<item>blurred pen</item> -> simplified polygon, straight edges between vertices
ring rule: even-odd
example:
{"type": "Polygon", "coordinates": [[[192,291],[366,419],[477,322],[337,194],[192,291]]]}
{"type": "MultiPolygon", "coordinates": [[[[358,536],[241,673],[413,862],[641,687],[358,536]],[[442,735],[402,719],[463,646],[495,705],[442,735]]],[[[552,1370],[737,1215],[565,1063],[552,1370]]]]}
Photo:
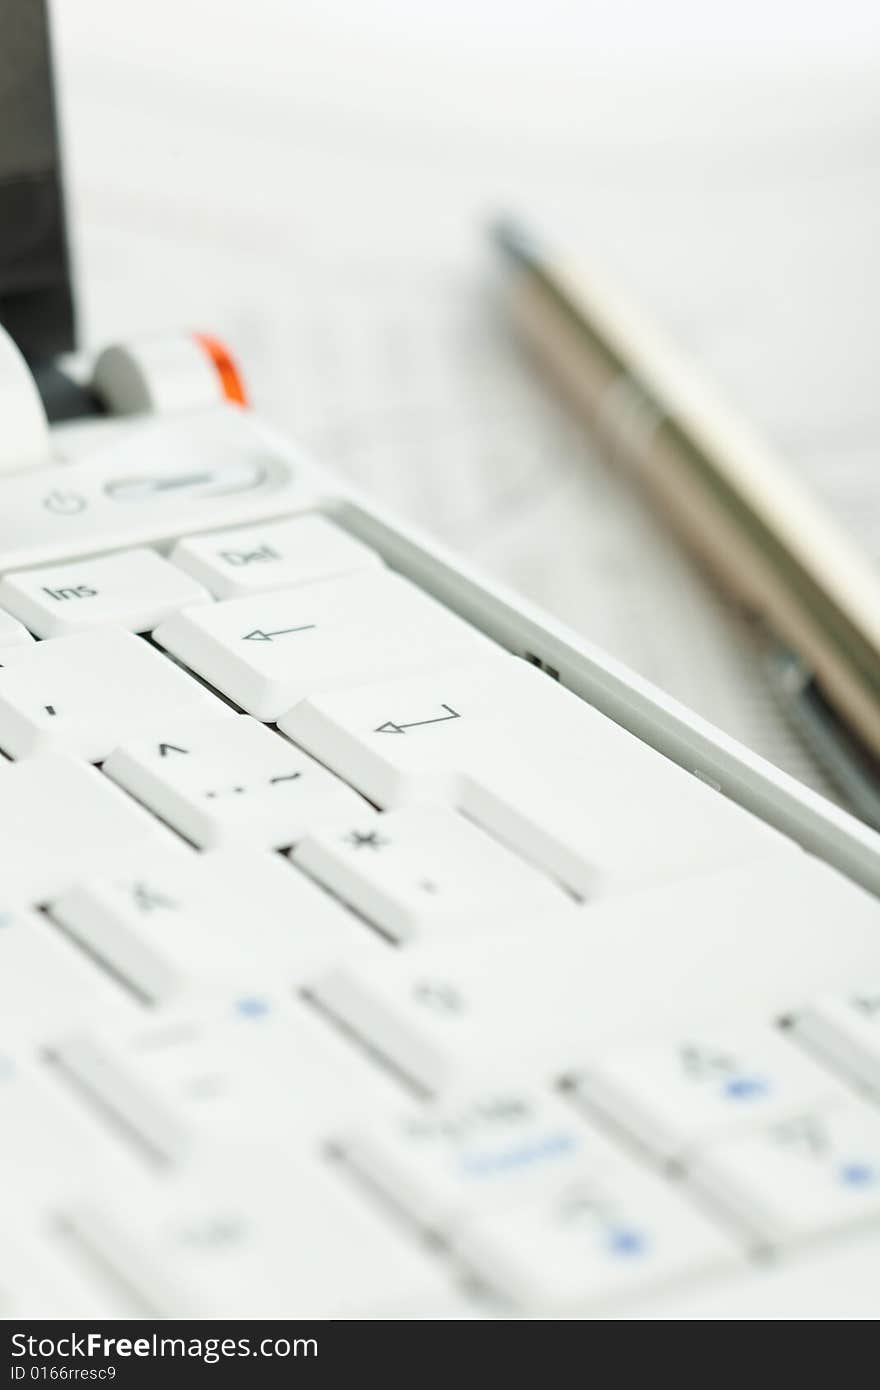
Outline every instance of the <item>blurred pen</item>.
{"type": "Polygon", "coordinates": [[[880,826],[880,575],[764,445],[714,397],[710,389],[653,327],[642,321],[600,281],[564,269],[519,223],[503,218],[492,226],[492,238],[510,268],[510,305],[520,330],[610,449],[639,474],[684,537],[730,593],[760,618],[776,647],[770,674],[805,736],[864,818],[880,826]]]}

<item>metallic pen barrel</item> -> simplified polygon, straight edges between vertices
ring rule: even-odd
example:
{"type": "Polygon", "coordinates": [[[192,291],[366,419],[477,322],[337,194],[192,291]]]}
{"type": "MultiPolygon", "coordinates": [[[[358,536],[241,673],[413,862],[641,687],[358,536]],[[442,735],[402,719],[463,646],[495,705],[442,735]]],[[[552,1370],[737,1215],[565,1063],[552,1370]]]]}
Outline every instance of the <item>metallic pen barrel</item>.
{"type": "Polygon", "coordinates": [[[493,228],[494,239],[512,267],[511,309],[523,334],[616,455],[637,471],[679,530],[735,598],[761,617],[770,631],[795,651],[813,674],[827,701],[874,755],[880,755],[880,578],[867,560],[764,445],[715,398],[711,390],[662,337],[602,285],[580,274],[570,275],[551,262],[534,239],[514,223],[504,220],[493,228]]]}

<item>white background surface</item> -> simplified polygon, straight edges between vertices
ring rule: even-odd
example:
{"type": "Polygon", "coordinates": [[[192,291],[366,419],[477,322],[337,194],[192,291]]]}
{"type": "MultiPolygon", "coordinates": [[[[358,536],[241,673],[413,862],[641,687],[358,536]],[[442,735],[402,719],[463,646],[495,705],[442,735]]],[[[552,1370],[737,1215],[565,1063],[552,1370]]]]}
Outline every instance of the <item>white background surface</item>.
{"type": "Polygon", "coordinates": [[[495,208],[511,206],[600,267],[662,320],[880,558],[880,393],[876,390],[880,279],[880,9],[872,4],[561,3],[250,0],[153,0],[150,6],[82,0],[53,6],[84,339],[89,344],[182,323],[221,332],[240,353],[259,408],[333,464],[785,767],[823,785],[769,702],[747,636],[663,533],[631,485],[613,474],[533,375],[506,331],[481,227],[495,208]]]}

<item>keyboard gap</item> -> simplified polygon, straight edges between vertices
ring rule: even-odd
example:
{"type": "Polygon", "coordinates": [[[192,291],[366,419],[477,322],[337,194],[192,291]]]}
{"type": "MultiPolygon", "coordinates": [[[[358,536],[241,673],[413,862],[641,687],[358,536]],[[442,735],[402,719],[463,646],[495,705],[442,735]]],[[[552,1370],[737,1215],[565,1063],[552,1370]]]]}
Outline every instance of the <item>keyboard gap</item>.
{"type": "Polygon", "coordinates": [[[686,1159],[677,1157],[660,1159],[626,1126],[588,1096],[573,1100],[573,1093],[577,1084],[576,1075],[558,1077],[552,1086],[572,1107],[612,1141],[616,1147],[627,1153],[643,1167],[654,1173],[663,1181],[684,1190],[687,1201],[698,1208],[710,1220],[735,1241],[748,1259],[766,1258],[768,1251],[760,1242],[759,1232],[749,1226],[735,1207],[727,1205],[710,1190],[691,1180],[686,1159]]]}
{"type": "Polygon", "coordinates": [[[163,658],[171,663],[179,670],[228,707],[240,714],[247,713],[241,707],[219,689],[211,684],[183,662],[174,656],[154,640],[151,633],[136,634],[149,646],[163,658]]]}
{"type": "Polygon", "coordinates": [[[131,1308],[131,1317],[157,1319],[163,1315],[154,1305],[149,1303],[128,1275],[83,1236],[63,1214],[57,1214],[55,1234],[59,1243],[65,1250],[67,1260],[78,1263],[90,1275],[91,1279],[104,1285],[115,1298],[122,1297],[131,1308]]]}
{"type": "Polygon", "coordinates": [[[145,1159],[153,1170],[166,1171],[174,1167],[173,1159],[159,1147],[151,1142],[148,1137],[108,1102],[91,1086],[70,1068],[59,1053],[52,1049],[46,1049],[42,1054],[42,1060],[54,1075],[101,1117],[102,1121],[119,1134],[145,1159]]]}
{"type": "MultiPolygon", "coordinates": [[[[150,816],[169,831],[174,837],[197,853],[202,854],[206,852],[202,847],[188,837],[174,825],[150,806],[140,799],[123,784],[108,777],[107,781],[136,805],[142,811],[150,816]]],[[[92,764],[104,777],[103,762],[97,762],[92,764]]]]}
{"type": "Polygon", "coordinates": [[[838,1058],[797,1029],[794,1015],[783,1015],[775,1020],[775,1025],[797,1050],[807,1057],[831,1077],[847,1086],[859,1099],[875,1106],[880,1100],[880,1088],[871,1084],[869,1080],[862,1078],[838,1058]]]}
{"type": "Polygon", "coordinates": [[[88,945],[53,914],[52,905],[47,903],[36,904],[36,909],[53,929],[101,971],[116,985],[121,988],[141,1006],[151,1009],[156,1009],[158,1001],[139,986],[129,979],[101,954],[88,945]]]}
{"type": "Polygon", "coordinates": [[[293,860],[285,851],[280,851],[285,855],[288,864],[293,871],[302,875],[313,885],[345,910],[351,916],[389,946],[398,950],[403,943],[363,913],[346,899],[329,887],[325,882],[314,876],[305,868],[293,860]]]}
{"type": "Polygon", "coordinates": [[[299,997],[327,1024],[342,1036],[362,1054],[367,1057],[400,1084],[408,1095],[422,1103],[433,1099],[433,1093],[410,1075],[391,1058],[372,1044],[360,1033],[329,1008],[307,988],[302,988],[297,991],[299,997]]]}
{"type": "Polygon", "coordinates": [[[453,1286],[457,1286],[465,1296],[474,1298],[485,1304],[487,1313],[496,1316],[513,1311],[514,1305],[481,1279],[457,1254],[449,1240],[435,1227],[422,1223],[401,1203],[395,1200],[394,1195],[349,1159],[344,1147],[331,1143],[326,1146],[324,1156],[330,1166],[337,1170],[340,1178],[379,1211],[410,1239],[416,1243],[434,1258],[439,1259],[453,1286]]]}
{"type": "Polygon", "coordinates": [[[407,1233],[408,1237],[413,1238],[433,1252],[446,1253],[449,1247],[439,1231],[423,1224],[400,1202],[396,1200],[393,1193],[376,1181],[365,1171],[352,1162],[344,1146],[331,1141],[324,1148],[323,1157],[339,1178],[365,1197],[407,1233]]]}
{"type": "Polygon", "coordinates": [[[374,801],[359,788],[355,786],[344,777],[333,767],[321,759],[316,752],[304,747],[278,728],[277,723],[273,722],[265,725],[299,752],[303,754],[340,781],[363,800],[365,804],[380,814],[384,814],[387,808],[374,801]]]}
{"type": "Polygon", "coordinates": [[[493,828],[475,817],[459,806],[454,806],[455,813],[472,825],[507,852],[517,858],[558,889],[563,899],[582,906],[594,899],[588,898],[548,871],[538,862],[511,845],[496,833],[493,828]]]}

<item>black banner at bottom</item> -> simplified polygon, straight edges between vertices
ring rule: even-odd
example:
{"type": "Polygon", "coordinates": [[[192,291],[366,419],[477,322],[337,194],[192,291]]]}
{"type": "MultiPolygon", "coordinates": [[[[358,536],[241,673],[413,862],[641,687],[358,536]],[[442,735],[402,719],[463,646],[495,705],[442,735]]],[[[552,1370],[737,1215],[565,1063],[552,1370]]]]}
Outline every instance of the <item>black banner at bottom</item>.
{"type": "MultiPolygon", "coordinates": [[[[0,1339],[0,1386],[47,1386],[154,1387],[166,1376],[175,1385],[290,1385],[296,1378],[314,1385],[322,1370],[363,1377],[404,1370],[409,1378],[442,1374],[445,1368],[458,1379],[469,1368],[476,1370],[488,1354],[494,1373],[503,1372],[507,1361],[520,1377],[534,1357],[534,1367],[546,1366],[546,1339],[540,1331],[547,1324],[498,1321],[377,1321],[373,1322],[141,1320],[63,1321],[7,1321],[0,1339]]],[[[582,1342],[585,1330],[574,1323],[555,1323],[553,1337],[556,1352],[569,1341],[566,1330],[582,1342]]]]}

